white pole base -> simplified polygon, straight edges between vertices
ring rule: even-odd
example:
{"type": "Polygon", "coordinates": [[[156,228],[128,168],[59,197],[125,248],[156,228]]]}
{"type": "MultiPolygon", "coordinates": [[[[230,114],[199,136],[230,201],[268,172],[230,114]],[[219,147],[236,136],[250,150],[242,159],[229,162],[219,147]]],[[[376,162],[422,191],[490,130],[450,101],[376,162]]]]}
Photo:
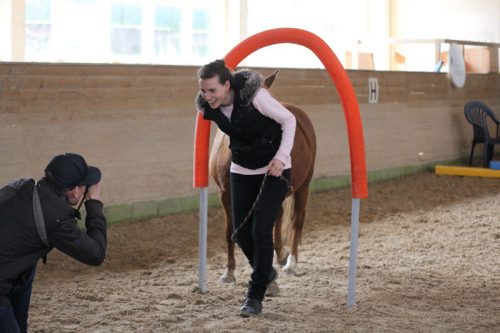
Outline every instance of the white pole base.
{"type": "Polygon", "coordinates": [[[199,212],[199,283],[198,285],[199,289],[202,293],[206,293],[208,291],[207,284],[207,231],[208,209],[208,188],[206,187],[200,189],[199,212]]]}
{"type": "Polygon", "coordinates": [[[350,249],[349,263],[348,292],[347,308],[353,307],[356,303],[355,299],[356,281],[357,259],[358,238],[359,232],[359,222],[360,200],[359,198],[352,198],[351,224],[350,249]]]}

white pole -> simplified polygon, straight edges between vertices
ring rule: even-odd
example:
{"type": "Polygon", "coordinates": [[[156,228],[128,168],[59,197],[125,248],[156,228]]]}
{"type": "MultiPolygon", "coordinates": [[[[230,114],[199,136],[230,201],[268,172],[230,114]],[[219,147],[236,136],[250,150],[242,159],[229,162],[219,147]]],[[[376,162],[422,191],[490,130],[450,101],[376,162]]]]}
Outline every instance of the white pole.
{"type": "Polygon", "coordinates": [[[206,280],[207,266],[207,230],[208,208],[208,187],[200,188],[199,213],[199,290],[203,293],[208,292],[206,280]]]}
{"type": "Polygon", "coordinates": [[[351,223],[350,251],[349,266],[349,271],[348,294],[348,298],[347,305],[349,308],[355,305],[356,274],[357,264],[357,250],[358,240],[359,222],[360,198],[352,198],[351,223]]]}

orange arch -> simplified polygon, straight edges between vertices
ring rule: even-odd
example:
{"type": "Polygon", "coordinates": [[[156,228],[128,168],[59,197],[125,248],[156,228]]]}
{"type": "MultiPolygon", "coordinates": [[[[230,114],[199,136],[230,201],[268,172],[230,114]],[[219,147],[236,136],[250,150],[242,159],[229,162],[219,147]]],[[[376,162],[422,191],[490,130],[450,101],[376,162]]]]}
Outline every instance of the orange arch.
{"type": "MultiPolygon", "coordinates": [[[[258,33],[242,41],[229,52],[224,59],[227,66],[233,69],[246,57],[260,48],[281,43],[291,43],[301,45],[310,49],[320,59],[331,78],[340,96],[346,121],[350,151],[352,186],[352,198],[366,198],[368,194],[365,154],[365,150],[362,126],[358,104],[354,89],[346,72],[329,46],[320,38],[314,34],[304,30],[292,28],[276,28],[258,33]]],[[[208,169],[210,130],[210,122],[203,119],[201,114],[198,114],[196,123],[194,155],[194,187],[208,187],[208,169]]]]}

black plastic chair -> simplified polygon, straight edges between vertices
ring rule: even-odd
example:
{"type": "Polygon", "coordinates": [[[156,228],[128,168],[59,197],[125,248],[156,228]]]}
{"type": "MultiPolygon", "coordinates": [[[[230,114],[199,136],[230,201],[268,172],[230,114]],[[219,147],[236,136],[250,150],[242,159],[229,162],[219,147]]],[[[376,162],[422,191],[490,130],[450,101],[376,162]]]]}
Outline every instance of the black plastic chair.
{"type": "Polygon", "coordinates": [[[475,145],[478,143],[484,143],[484,167],[487,168],[494,155],[494,145],[500,145],[500,131],[499,133],[500,122],[490,108],[483,103],[478,101],[470,101],[465,104],[464,109],[464,113],[467,120],[473,127],[473,137],[471,151],[469,159],[469,166],[472,165],[472,162],[475,145]],[[494,124],[496,127],[496,136],[491,136],[489,130],[488,123],[494,124]]]}

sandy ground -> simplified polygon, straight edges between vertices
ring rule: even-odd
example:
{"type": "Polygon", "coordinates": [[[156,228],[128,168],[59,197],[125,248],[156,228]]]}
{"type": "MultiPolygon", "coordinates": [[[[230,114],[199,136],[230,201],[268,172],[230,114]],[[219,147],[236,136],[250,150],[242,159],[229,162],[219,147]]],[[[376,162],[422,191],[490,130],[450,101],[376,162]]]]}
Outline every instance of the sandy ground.
{"type": "Polygon", "coordinates": [[[356,308],[346,308],[350,221],[350,189],[345,189],[311,195],[299,256],[299,273],[293,277],[280,274],[278,281],[282,292],[279,296],[265,299],[262,317],[245,319],[238,316],[238,310],[245,293],[249,270],[241,252],[237,251],[236,284],[224,285],[219,282],[225,266],[222,210],[214,209],[209,212],[208,294],[198,294],[197,214],[184,214],[144,221],[114,225],[109,228],[109,243],[107,261],[100,267],[86,267],[54,250],[49,256],[47,265],[40,265],[34,287],[30,320],[31,332],[403,332],[500,332],[500,179],[437,176],[429,172],[409,177],[370,185],[370,197],[361,201],[361,220],[359,244],[356,308]]]}

